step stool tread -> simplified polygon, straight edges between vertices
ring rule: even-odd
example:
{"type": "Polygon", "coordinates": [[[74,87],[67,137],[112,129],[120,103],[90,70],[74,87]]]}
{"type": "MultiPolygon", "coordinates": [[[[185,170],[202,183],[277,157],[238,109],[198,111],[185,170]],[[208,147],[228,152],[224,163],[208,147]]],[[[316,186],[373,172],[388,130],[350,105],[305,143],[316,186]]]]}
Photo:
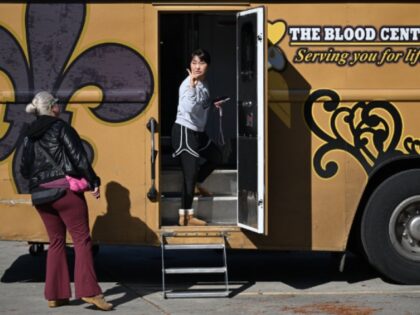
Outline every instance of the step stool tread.
{"type": "Polygon", "coordinates": [[[190,268],[165,268],[164,270],[166,274],[189,274],[208,273],[225,273],[227,269],[226,267],[192,267],[190,268]]]}
{"type": "Polygon", "coordinates": [[[166,251],[167,250],[182,250],[201,249],[222,249],[225,247],[224,244],[165,244],[164,246],[166,251]]]}

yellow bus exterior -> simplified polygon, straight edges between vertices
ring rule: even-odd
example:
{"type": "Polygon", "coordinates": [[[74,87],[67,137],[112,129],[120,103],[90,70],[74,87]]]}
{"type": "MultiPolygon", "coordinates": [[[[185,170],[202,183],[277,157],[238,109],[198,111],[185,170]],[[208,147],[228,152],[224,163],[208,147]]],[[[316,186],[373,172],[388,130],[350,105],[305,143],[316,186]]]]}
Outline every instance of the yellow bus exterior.
{"type": "MultiPolygon", "coordinates": [[[[370,224],[382,215],[376,209],[383,202],[394,203],[402,208],[391,213],[386,223],[394,222],[394,230],[385,241],[411,266],[408,275],[388,274],[391,278],[408,283],[420,283],[420,215],[416,208],[415,184],[419,174],[420,130],[418,121],[420,96],[420,3],[359,3],[333,2],[325,3],[221,1],[145,2],[94,2],[49,4],[0,3],[0,240],[48,241],[42,222],[32,205],[19,173],[18,147],[22,125],[29,119],[23,110],[35,91],[42,89],[52,90],[64,103],[63,118],[76,128],[90,149],[94,167],[102,180],[103,197],[98,201],[86,194],[89,207],[89,216],[94,242],[101,244],[158,244],[161,231],[226,232],[230,248],[333,251],[345,251],[352,235],[361,236],[364,247],[370,249],[371,231],[377,231],[370,224]],[[159,197],[156,203],[146,198],[151,182],[150,154],[151,136],[146,126],[151,117],[160,122],[159,16],[163,13],[239,12],[256,7],[264,7],[267,45],[265,124],[265,230],[261,235],[233,225],[198,228],[161,226],[159,197]]],[[[156,183],[158,192],[161,182],[158,154],[156,183]]],[[[377,266],[376,258],[368,253],[371,262],[386,275],[387,270],[377,266]]],[[[158,149],[159,131],[154,137],[158,149]]],[[[183,36],[174,30],[173,36],[183,36]]]]}

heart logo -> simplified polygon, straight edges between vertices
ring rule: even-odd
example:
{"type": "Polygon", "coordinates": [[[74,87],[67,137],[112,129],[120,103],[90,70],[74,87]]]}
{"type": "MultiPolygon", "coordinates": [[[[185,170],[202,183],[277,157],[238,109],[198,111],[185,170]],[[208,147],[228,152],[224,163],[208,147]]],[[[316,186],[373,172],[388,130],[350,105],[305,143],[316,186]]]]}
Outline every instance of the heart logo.
{"type": "Polygon", "coordinates": [[[270,42],[274,45],[275,45],[281,41],[285,35],[287,26],[285,22],[282,20],[280,20],[273,23],[272,22],[268,22],[268,38],[270,42]]]}

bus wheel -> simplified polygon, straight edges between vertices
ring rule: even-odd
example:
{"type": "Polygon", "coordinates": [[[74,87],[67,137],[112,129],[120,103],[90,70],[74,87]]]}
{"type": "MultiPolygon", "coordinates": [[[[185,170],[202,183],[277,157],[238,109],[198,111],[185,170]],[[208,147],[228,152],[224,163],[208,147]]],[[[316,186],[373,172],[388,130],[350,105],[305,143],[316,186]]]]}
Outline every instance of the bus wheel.
{"type": "Polygon", "coordinates": [[[387,277],[396,282],[410,284],[420,284],[420,170],[408,170],[392,176],[379,185],[370,197],[363,215],[361,229],[363,247],[370,263],[387,277]]]}
{"type": "Polygon", "coordinates": [[[40,243],[31,243],[29,247],[29,252],[31,256],[37,256],[41,255],[44,251],[44,244],[40,243]]]}

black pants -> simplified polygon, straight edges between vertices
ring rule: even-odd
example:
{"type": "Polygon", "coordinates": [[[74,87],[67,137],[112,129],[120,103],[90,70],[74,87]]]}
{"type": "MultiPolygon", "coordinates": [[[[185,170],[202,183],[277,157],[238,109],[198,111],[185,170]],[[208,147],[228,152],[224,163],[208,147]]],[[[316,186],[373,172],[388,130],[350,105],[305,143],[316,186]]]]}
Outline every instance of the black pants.
{"type": "Polygon", "coordinates": [[[179,156],[181,164],[183,175],[182,203],[181,204],[182,209],[191,209],[193,201],[196,182],[202,183],[213,171],[222,160],[222,154],[218,147],[212,142],[204,132],[198,132],[177,124],[174,124],[172,131],[172,145],[175,152],[173,156],[179,156]],[[206,159],[204,163],[200,165],[200,158],[206,159]]]}

